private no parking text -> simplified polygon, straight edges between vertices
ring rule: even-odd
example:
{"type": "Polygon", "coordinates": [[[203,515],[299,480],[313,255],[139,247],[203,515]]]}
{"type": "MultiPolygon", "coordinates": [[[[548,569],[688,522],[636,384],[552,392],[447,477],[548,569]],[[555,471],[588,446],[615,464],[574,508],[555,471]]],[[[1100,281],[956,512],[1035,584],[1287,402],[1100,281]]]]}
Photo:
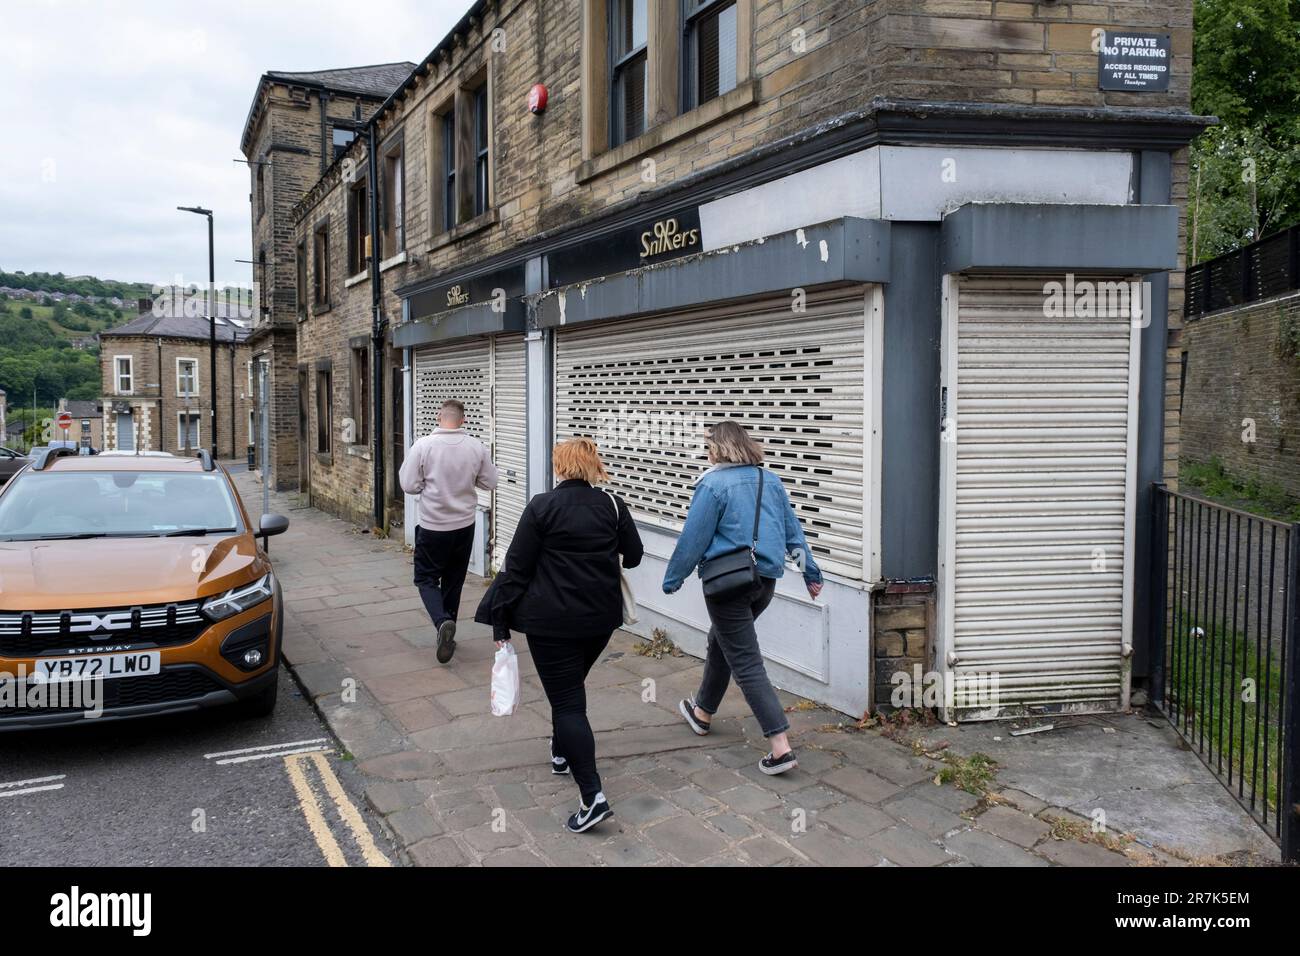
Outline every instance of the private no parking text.
{"type": "Polygon", "coordinates": [[[1103,90],[1135,92],[1159,92],[1168,90],[1171,43],[1169,34],[1147,34],[1105,31],[1103,35],[1098,64],[1099,88],[1103,90]]]}

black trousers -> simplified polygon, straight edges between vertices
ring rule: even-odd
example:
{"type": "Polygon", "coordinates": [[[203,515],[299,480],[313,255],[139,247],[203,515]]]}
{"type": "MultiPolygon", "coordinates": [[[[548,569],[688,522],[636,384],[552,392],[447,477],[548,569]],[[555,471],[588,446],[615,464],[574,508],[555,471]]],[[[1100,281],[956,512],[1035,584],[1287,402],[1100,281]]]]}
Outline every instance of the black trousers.
{"type": "Polygon", "coordinates": [[[414,570],[414,583],[435,626],[448,619],[456,620],[474,538],[475,525],[471,524],[465,528],[452,531],[432,531],[417,525],[415,537],[414,570]]]}
{"type": "Polygon", "coordinates": [[[612,634],[608,633],[583,637],[543,635],[528,633],[528,645],[552,710],[553,736],[552,753],[567,760],[585,806],[590,806],[593,798],[601,791],[601,781],[596,769],[595,740],[586,712],[585,678],[606,647],[612,634]]]}

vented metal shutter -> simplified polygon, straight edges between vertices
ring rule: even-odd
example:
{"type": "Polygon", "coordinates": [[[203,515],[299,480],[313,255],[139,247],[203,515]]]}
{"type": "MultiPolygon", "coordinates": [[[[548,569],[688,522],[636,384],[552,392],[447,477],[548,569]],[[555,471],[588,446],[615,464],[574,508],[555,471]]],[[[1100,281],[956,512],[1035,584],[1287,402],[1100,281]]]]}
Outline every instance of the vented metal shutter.
{"type": "MultiPolygon", "coordinates": [[[[415,435],[419,437],[429,434],[438,426],[437,417],[443,402],[454,397],[466,406],[466,431],[490,446],[491,430],[490,339],[481,338],[436,347],[417,352],[414,382],[414,415],[415,435]]],[[[480,490],[478,496],[480,505],[491,508],[491,493],[480,490]]]]}
{"type": "Polygon", "coordinates": [[[525,415],[525,365],[524,342],[522,334],[475,339],[428,349],[415,353],[414,410],[416,436],[427,434],[437,426],[437,414],[444,400],[456,397],[466,405],[466,430],[488,446],[501,475],[496,493],[478,490],[479,503],[492,512],[492,561],[499,569],[526,502],[525,415]]]}
{"type": "Polygon", "coordinates": [[[790,299],[559,330],[555,342],[555,415],[557,440],[585,435],[598,440],[614,487],[641,520],[675,531],[682,527],[696,479],[707,466],[702,440],[704,426],[728,416],[743,423],[766,447],[770,469],[780,474],[800,517],[814,555],[824,570],[861,580],[864,566],[864,366],[866,294],[861,288],[808,298],[805,312],[793,312],[790,299]]]}
{"type": "Polygon", "coordinates": [[[494,458],[499,470],[499,482],[495,496],[493,561],[498,570],[503,564],[504,558],[527,501],[526,478],[526,371],[524,338],[522,334],[498,335],[493,341],[493,404],[494,458]]]}
{"type": "Polygon", "coordinates": [[[1064,277],[951,279],[944,353],[948,424],[944,469],[943,616],[958,720],[1055,712],[1111,711],[1127,706],[1129,627],[1136,436],[1137,332],[1127,314],[1063,318],[1045,314],[1046,283],[1064,277]],[[995,699],[980,678],[991,673],[997,676],[995,699]],[[962,700],[963,687],[975,695],[962,700]]]}

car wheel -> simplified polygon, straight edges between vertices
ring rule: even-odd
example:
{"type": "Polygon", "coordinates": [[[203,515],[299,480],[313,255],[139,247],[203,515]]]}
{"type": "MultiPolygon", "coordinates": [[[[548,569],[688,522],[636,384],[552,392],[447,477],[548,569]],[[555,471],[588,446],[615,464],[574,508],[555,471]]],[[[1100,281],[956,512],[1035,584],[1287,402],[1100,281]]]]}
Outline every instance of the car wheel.
{"type": "Polygon", "coordinates": [[[269,717],[274,711],[278,695],[278,679],[266,689],[253,696],[238,702],[236,706],[238,712],[241,716],[251,718],[262,718],[269,717]]]}

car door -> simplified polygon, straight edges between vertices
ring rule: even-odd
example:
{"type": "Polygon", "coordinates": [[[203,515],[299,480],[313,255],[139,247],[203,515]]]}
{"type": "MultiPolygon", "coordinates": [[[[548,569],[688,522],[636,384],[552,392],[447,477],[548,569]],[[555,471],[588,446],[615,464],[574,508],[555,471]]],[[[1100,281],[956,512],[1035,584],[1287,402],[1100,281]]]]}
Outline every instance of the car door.
{"type": "Polygon", "coordinates": [[[7,448],[0,448],[0,484],[6,482],[14,475],[27,463],[28,459],[7,448]]]}

